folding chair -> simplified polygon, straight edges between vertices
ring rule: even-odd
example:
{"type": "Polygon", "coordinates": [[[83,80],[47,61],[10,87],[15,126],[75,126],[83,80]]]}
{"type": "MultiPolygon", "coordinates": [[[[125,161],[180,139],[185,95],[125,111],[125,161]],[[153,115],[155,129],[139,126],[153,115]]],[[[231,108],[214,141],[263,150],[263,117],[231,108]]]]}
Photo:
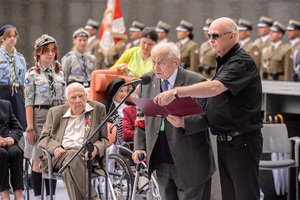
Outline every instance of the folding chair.
{"type": "Polygon", "coordinates": [[[269,160],[261,160],[259,164],[260,170],[266,170],[285,169],[289,169],[289,173],[287,179],[288,199],[292,198],[290,193],[291,191],[290,176],[291,172],[290,171],[291,168],[295,168],[296,172],[296,177],[294,177],[296,180],[296,200],[298,200],[298,182],[299,160],[299,147],[300,141],[299,137],[288,138],[288,133],[287,128],[285,124],[264,124],[262,130],[262,134],[264,139],[263,146],[263,153],[283,153],[288,155],[287,159],[273,161],[269,160]]]}

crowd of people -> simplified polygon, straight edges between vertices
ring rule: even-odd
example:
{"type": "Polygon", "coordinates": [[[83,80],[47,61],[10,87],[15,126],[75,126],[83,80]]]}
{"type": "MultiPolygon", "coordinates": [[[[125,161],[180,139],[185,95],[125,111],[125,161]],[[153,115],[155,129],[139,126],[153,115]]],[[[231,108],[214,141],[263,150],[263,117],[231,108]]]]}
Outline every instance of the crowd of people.
{"type": "MultiPolygon", "coordinates": [[[[35,65],[27,70],[25,58],[16,50],[15,45],[19,38],[17,28],[11,25],[4,25],[0,30],[1,47],[0,52],[0,119],[0,160],[3,165],[0,171],[0,188],[2,200],[9,200],[9,190],[11,185],[17,200],[23,199],[22,191],[24,187],[22,183],[23,157],[32,160],[31,180],[35,199],[41,199],[42,172],[47,173],[47,160],[40,148],[46,149],[52,156],[52,165],[55,170],[59,170],[76,152],[85,140],[112,109],[118,105],[127,93],[127,87],[120,88],[125,81],[122,77],[108,84],[107,91],[108,99],[97,102],[88,100],[86,90],[90,87],[91,75],[94,70],[107,68],[118,71],[134,80],[147,73],[151,78],[151,84],[139,87],[137,96],[141,98],[153,99],[156,104],[165,105],[180,97],[191,96],[205,112],[184,117],[172,115],[162,118],[145,116],[145,120],[141,123],[136,121],[136,116],[143,116],[142,111],[128,101],[116,111],[109,120],[117,125],[117,139],[119,144],[127,140],[134,140],[134,149],[133,160],[138,163],[138,153],[145,153],[150,174],[155,170],[162,199],[210,199],[211,187],[211,178],[215,171],[215,166],[208,129],[217,137],[219,167],[223,200],[232,200],[259,199],[259,171],[258,164],[262,151],[261,80],[300,81],[300,22],[291,18],[287,26],[262,15],[257,24],[260,37],[254,41],[250,39],[253,23],[245,19],[234,20],[230,18],[206,19],[203,31],[207,40],[199,46],[193,39],[194,25],[183,19],[176,28],[178,41],[174,43],[167,38],[171,27],[167,22],[159,21],[156,27],[146,27],[142,22],[134,21],[129,30],[130,42],[119,46],[109,55],[102,55],[96,34],[101,24],[95,20],[89,19],[84,27],[73,32],[73,49],[59,61],[59,47],[55,38],[47,34],[43,34],[34,42],[34,59],[35,65]],[[18,142],[24,133],[25,142],[24,149],[19,148],[18,142]],[[287,45],[282,42],[285,32],[290,40],[287,45]]],[[[81,153],[63,174],[70,200],[87,198],[85,177],[84,170],[84,158],[87,154],[81,153]]],[[[91,140],[94,147],[92,155],[94,170],[103,175],[98,161],[105,153],[105,149],[110,145],[107,136],[107,129],[104,125],[91,140]]],[[[99,199],[95,190],[92,190],[92,199],[99,199]]],[[[50,194],[48,181],[46,181],[47,199],[50,194]]]]}

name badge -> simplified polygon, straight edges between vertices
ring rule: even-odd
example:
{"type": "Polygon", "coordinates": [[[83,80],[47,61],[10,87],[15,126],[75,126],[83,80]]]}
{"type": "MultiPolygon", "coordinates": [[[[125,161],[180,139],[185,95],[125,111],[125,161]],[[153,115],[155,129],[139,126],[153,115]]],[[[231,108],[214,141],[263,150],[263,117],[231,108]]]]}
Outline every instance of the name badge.
{"type": "Polygon", "coordinates": [[[39,89],[40,92],[43,93],[47,90],[47,87],[45,86],[40,86],[39,89]]]}
{"type": "Polygon", "coordinates": [[[78,75],[82,72],[80,70],[76,70],[74,71],[73,72],[74,75],[78,75]]]}

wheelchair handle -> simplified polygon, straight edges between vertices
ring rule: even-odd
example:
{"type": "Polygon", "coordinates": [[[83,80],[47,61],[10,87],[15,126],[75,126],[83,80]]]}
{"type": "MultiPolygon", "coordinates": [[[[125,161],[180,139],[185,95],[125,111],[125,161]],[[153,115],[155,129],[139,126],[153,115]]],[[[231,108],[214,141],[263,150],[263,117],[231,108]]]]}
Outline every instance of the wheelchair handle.
{"type": "Polygon", "coordinates": [[[138,154],[138,157],[139,161],[145,160],[144,159],[145,157],[144,152],[143,154],[142,152],[138,154]]]}

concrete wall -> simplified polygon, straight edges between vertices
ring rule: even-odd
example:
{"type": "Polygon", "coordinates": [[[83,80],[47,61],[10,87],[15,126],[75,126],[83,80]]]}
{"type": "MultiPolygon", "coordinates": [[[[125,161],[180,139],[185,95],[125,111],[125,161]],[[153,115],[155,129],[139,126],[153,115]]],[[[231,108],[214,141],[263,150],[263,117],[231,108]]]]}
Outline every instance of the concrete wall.
{"type": "MultiPolygon", "coordinates": [[[[176,33],[175,29],[182,18],[194,24],[194,40],[200,45],[204,40],[202,29],[206,18],[210,18],[214,19],[220,17],[225,16],[237,19],[242,18],[252,21],[255,26],[261,15],[265,15],[281,22],[286,25],[291,18],[300,20],[300,0],[209,0],[211,1],[203,0],[120,0],[121,7],[127,30],[130,26],[133,20],[138,20],[144,23],[148,26],[155,26],[158,20],[162,20],[172,25],[169,37],[172,41],[176,41],[176,33]]],[[[78,28],[84,26],[89,17],[101,21],[107,0],[0,0],[0,26],[7,24],[11,24],[17,27],[20,37],[16,46],[19,52],[23,54],[31,67],[33,64],[33,46],[34,42],[41,34],[46,33],[54,37],[58,42],[60,53],[60,60],[72,47],[72,34],[78,28]]],[[[254,28],[251,36],[253,40],[258,37],[256,25],[254,28]]],[[[286,35],[284,41],[288,41],[286,35]]]]}

